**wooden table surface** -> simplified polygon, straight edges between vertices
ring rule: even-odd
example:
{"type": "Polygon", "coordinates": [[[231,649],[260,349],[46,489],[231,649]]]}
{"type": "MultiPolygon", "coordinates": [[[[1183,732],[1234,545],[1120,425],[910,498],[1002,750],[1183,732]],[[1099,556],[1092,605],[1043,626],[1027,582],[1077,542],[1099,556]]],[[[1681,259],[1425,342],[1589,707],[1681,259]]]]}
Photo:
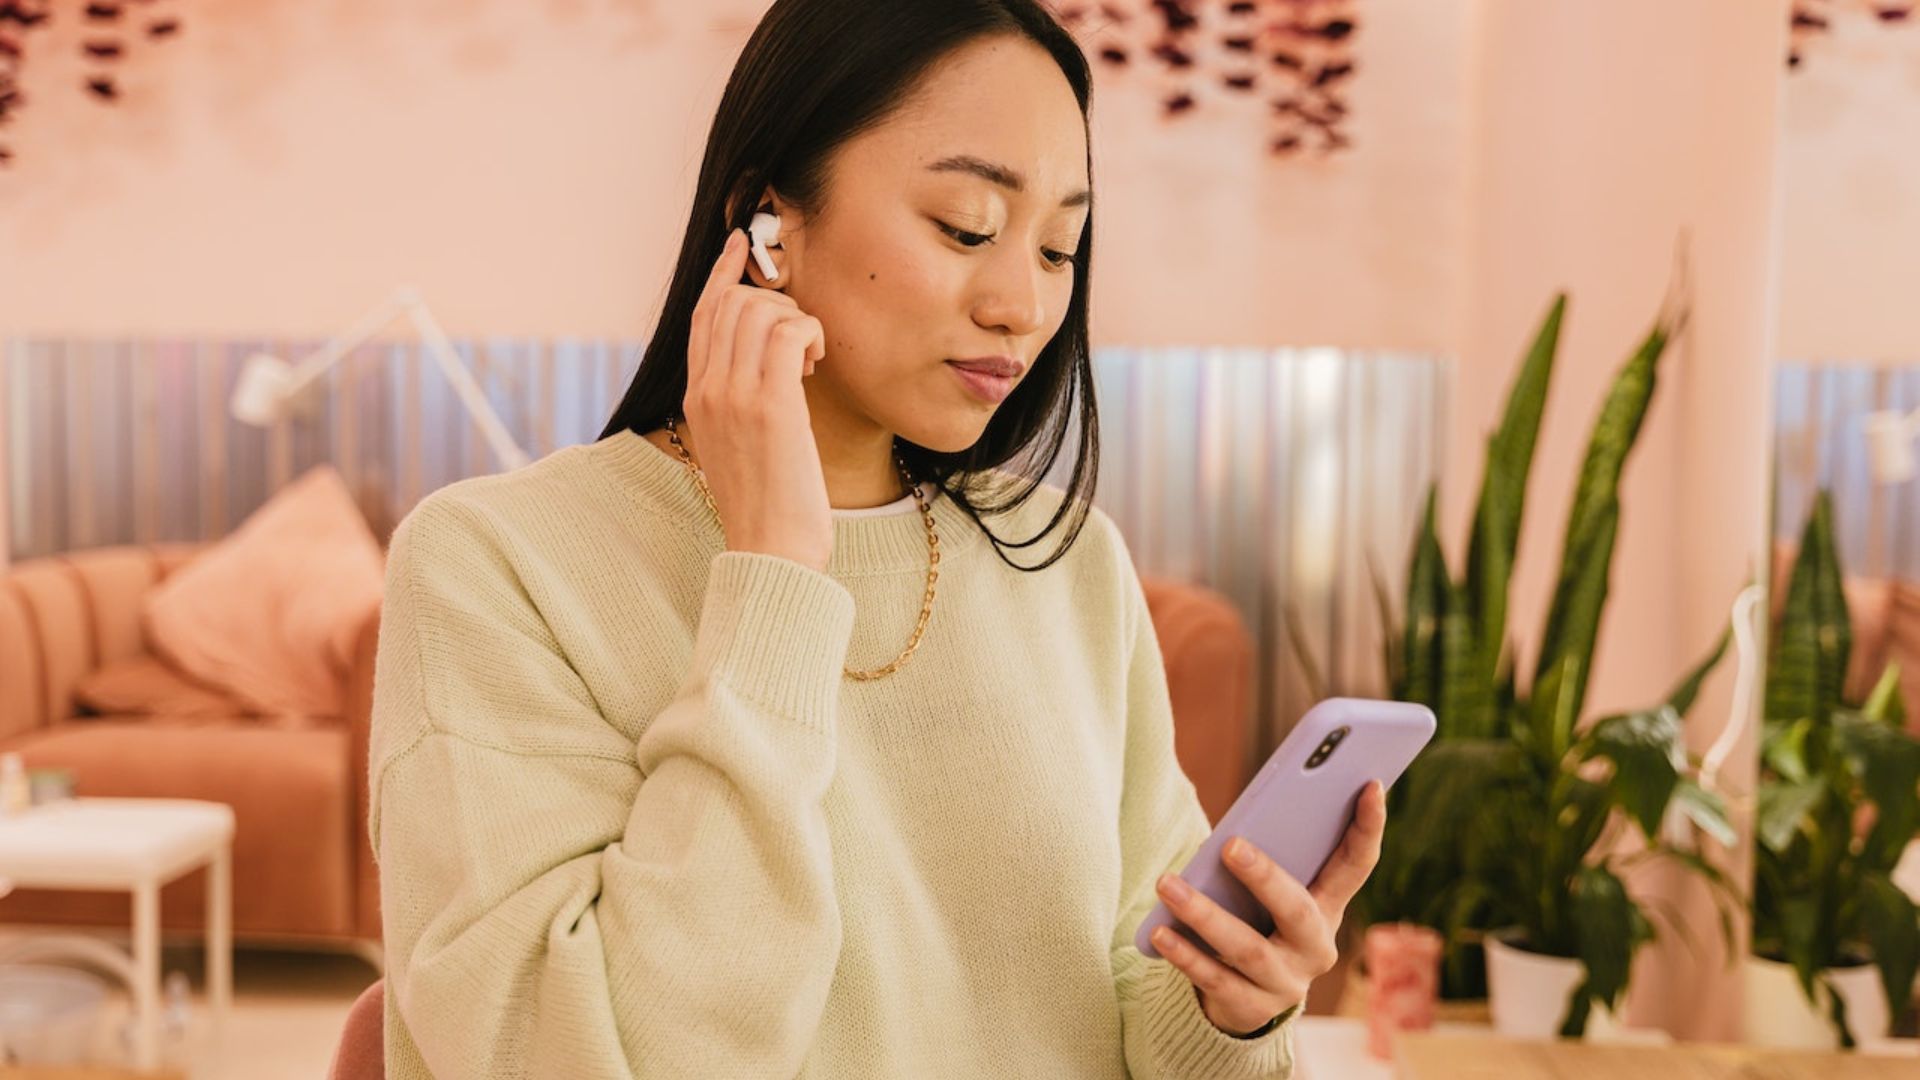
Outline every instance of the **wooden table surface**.
{"type": "Polygon", "coordinates": [[[1707,1044],[1677,1044],[1669,1046],[1594,1045],[1588,1043],[1508,1040],[1493,1035],[1440,1033],[1406,1033],[1396,1039],[1399,1080],[1752,1080],[1920,1080],[1920,1057],[1771,1050],[1757,1047],[1707,1044]]]}

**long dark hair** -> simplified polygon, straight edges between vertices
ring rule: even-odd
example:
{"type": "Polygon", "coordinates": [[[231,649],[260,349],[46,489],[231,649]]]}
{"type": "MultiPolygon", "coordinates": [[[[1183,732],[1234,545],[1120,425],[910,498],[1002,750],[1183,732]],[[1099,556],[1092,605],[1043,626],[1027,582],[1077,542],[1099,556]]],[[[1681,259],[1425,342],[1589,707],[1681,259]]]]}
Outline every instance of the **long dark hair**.
{"type": "MultiPolygon", "coordinates": [[[[600,437],[652,431],[680,411],[686,390],[689,327],[695,303],[731,229],[744,227],[769,185],[808,217],[823,207],[830,155],[842,143],[884,121],[911,93],[921,75],[953,49],[990,34],[1024,35],[1049,51],[1075,92],[1085,125],[1092,91],[1089,67],[1080,46],[1037,0],[776,0],[761,19],[732,71],[712,124],[684,238],[659,320],[633,380],[600,437]]],[[[1098,426],[1089,349],[1088,302],[1092,223],[1091,206],[1076,255],[1072,297],[1060,328],[1035,359],[1028,375],[996,411],[978,441],[965,451],[942,454],[896,437],[896,447],[918,479],[934,482],[982,528],[1007,564],[1023,570],[1042,570],[1066,553],[1083,526],[1098,472],[1098,426]],[[1008,541],[993,534],[980,517],[1024,505],[1051,471],[1071,433],[1077,436],[1077,453],[1064,498],[1042,530],[1026,540],[1008,541]],[[1032,546],[1065,522],[1066,534],[1052,554],[1036,566],[1019,566],[1003,550],[1032,546]],[[1014,481],[996,485],[987,470],[1003,469],[1014,481]]]]}

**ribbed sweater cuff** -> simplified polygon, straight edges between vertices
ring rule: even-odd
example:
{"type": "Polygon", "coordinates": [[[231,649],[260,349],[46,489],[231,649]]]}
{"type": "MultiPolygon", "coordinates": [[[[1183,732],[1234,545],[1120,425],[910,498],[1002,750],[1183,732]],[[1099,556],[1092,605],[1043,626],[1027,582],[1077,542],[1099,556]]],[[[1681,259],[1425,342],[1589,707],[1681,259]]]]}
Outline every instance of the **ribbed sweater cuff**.
{"type": "Polygon", "coordinates": [[[855,616],[855,603],[846,588],[827,574],[782,557],[754,552],[723,551],[713,558],[694,647],[693,671],[728,687],[773,712],[830,735],[855,616]]]}
{"type": "Polygon", "coordinates": [[[1159,1075],[1171,1078],[1209,1078],[1213,1080],[1259,1080],[1293,1075],[1293,1022],[1290,1016],[1267,1034],[1252,1038],[1237,1038],[1215,1027],[1201,1008],[1193,984],[1184,973],[1164,960],[1153,960],[1142,986],[1141,1007],[1149,1042],[1159,1063],[1159,1075]]]}

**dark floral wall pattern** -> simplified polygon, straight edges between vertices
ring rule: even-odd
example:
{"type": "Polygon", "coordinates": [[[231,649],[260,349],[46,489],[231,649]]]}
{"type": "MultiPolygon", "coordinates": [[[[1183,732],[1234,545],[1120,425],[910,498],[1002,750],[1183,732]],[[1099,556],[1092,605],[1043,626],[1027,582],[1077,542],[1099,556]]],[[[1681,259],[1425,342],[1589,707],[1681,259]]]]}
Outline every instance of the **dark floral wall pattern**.
{"type": "Polygon", "coordinates": [[[78,20],[82,28],[79,43],[85,74],[77,90],[106,105],[120,100],[116,69],[140,43],[169,39],[179,32],[180,20],[169,13],[170,0],[0,0],[0,168],[14,159],[6,129],[28,102],[19,79],[34,37],[51,28],[57,20],[78,20]]]}
{"type": "Polygon", "coordinates": [[[1792,5],[1790,39],[1787,61],[1790,68],[1797,69],[1804,61],[1808,46],[1829,31],[1835,19],[1851,17],[1870,18],[1887,25],[1898,25],[1914,21],[1916,0],[1794,0],[1792,5]]]}
{"type": "Polygon", "coordinates": [[[1349,148],[1347,90],[1357,69],[1353,48],[1359,27],[1358,0],[1116,0],[1100,3],[1056,0],[1050,5],[1096,63],[1114,69],[1146,70],[1162,86],[1162,116],[1171,119],[1189,114],[1206,100],[1242,97],[1263,103],[1270,119],[1268,150],[1278,156],[1295,156],[1312,151],[1324,156],[1349,148]]]}

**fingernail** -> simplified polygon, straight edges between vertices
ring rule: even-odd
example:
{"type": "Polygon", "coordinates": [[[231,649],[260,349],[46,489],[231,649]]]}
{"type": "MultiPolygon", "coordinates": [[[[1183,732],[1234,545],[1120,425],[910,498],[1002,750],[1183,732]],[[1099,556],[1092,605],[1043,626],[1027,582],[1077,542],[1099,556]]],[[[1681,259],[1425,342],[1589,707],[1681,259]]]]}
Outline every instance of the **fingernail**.
{"type": "Polygon", "coordinates": [[[1243,867],[1251,866],[1253,860],[1251,848],[1244,840],[1237,837],[1230,841],[1225,850],[1226,857],[1234,864],[1243,867]]]}
{"type": "Polygon", "coordinates": [[[1184,901],[1190,897],[1191,891],[1184,881],[1176,875],[1169,874],[1162,876],[1161,885],[1166,895],[1177,901],[1184,901]]]}

